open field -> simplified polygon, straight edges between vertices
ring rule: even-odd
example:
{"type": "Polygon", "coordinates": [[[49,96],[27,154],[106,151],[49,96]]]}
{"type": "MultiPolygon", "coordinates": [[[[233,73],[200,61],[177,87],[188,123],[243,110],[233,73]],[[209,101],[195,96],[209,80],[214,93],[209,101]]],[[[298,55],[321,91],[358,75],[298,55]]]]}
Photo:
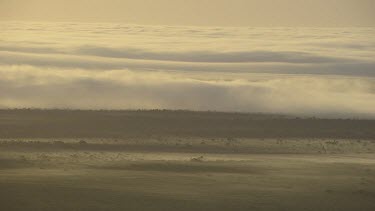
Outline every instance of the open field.
{"type": "Polygon", "coordinates": [[[227,138],[305,138],[362,139],[375,140],[375,120],[328,119],[302,118],[281,115],[211,112],[171,111],[166,110],[144,111],[88,111],[66,110],[0,110],[0,138],[75,138],[79,137],[94,138],[134,138],[167,137],[171,136],[186,137],[227,138]]]}
{"type": "Polygon", "coordinates": [[[264,115],[154,111],[150,112],[38,111],[32,110],[10,111],[2,110],[0,116],[0,210],[91,210],[259,210],[335,210],[339,211],[360,210],[368,211],[375,210],[375,124],[373,120],[337,120],[303,119],[274,115],[264,115]]]}

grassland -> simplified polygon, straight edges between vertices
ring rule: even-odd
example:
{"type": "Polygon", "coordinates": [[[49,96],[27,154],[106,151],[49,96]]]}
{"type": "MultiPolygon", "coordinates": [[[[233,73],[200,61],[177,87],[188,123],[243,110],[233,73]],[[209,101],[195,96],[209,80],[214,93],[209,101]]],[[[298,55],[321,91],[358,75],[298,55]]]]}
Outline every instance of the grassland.
{"type": "Polygon", "coordinates": [[[1,110],[0,118],[0,210],[14,211],[33,210],[172,210],[333,210],[341,211],[352,210],[375,211],[375,120],[352,120],[303,118],[275,115],[174,111],[117,111],[1,110]]]}

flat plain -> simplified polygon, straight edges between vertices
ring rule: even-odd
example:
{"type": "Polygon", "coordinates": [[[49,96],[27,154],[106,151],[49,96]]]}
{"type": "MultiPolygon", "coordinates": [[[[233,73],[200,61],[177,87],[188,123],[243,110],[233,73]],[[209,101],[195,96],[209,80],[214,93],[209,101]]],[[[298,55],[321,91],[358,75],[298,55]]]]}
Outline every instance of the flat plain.
{"type": "Polygon", "coordinates": [[[375,210],[375,120],[365,120],[301,118],[278,115],[181,111],[85,111],[41,110],[0,110],[0,210],[189,210],[365,210],[375,210]]]}

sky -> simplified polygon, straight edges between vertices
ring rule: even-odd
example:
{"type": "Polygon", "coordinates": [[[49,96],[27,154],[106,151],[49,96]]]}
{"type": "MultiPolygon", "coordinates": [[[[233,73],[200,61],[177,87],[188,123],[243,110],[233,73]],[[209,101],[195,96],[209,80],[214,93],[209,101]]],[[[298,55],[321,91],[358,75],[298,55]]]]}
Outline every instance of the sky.
{"type": "Polygon", "coordinates": [[[313,27],[330,26],[375,26],[375,0],[370,0],[0,0],[0,20],[49,21],[69,21],[92,22],[115,22],[141,24],[163,25],[243,26],[309,26],[313,27]]]}
{"type": "Polygon", "coordinates": [[[0,0],[0,71],[0,108],[121,109],[176,109],[274,113],[335,118],[375,118],[375,27],[355,27],[360,26],[374,26],[374,1],[362,0],[213,0],[136,0],[0,0]]]}
{"type": "Polygon", "coordinates": [[[0,43],[0,108],[60,108],[83,109],[176,109],[276,113],[304,116],[366,118],[375,118],[375,28],[245,28],[130,25],[114,23],[51,23],[1,22],[0,43]]]}

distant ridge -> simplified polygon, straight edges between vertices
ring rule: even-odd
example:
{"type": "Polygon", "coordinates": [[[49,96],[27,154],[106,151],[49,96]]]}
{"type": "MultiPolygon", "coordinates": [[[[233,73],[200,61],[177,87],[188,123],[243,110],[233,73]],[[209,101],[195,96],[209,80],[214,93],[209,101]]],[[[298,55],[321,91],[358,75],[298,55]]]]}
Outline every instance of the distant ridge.
{"type": "Polygon", "coordinates": [[[335,119],[302,118],[284,115],[255,113],[238,113],[207,111],[169,110],[63,110],[55,109],[51,110],[33,109],[1,109],[0,114],[0,138],[98,138],[122,138],[174,136],[189,137],[217,137],[240,138],[337,138],[360,139],[375,139],[375,120],[335,119]]]}

